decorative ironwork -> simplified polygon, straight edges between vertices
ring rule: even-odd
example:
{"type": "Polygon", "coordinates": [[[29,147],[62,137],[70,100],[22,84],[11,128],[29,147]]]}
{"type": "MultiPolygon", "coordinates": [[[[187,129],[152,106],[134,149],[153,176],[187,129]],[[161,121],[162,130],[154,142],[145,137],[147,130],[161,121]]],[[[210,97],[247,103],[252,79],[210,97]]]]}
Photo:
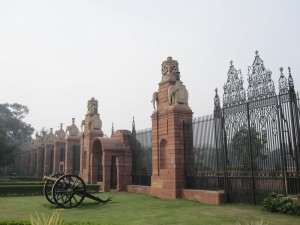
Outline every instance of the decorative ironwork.
{"type": "Polygon", "coordinates": [[[277,95],[275,93],[275,88],[274,83],[271,78],[271,76],[272,72],[268,70],[265,69],[263,61],[259,56],[257,50],[255,53],[256,55],[254,61],[252,65],[248,67],[248,82],[249,84],[247,92],[248,97],[248,101],[253,101],[277,95]]]}
{"type": "Polygon", "coordinates": [[[237,70],[234,68],[233,61],[230,61],[230,66],[229,70],[227,74],[227,82],[225,83],[223,87],[224,91],[223,100],[223,107],[226,107],[242,103],[246,101],[246,96],[245,91],[243,87],[243,78],[241,74],[241,70],[237,70]]]}
{"type": "Polygon", "coordinates": [[[293,79],[291,75],[291,71],[290,67],[288,67],[289,73],[288,82],[290,91],[293,91],[294,89],[294,84],[293,79]]]}
{"type": "Polygon", "coordinates": [[[280,67],[280,73],[281,71],[280,77],[278,83],[279,81],[279,92],[280,96],[281,94],[285,94],[288,93],[288,82],[286,77],[284,76],[283,71],[283,67],[280,67]]]}
{"type": "Polygon", "coordinates": [[[220,98],[218,94],[218,90],[216,87],[215,91],[214,104],[214,109],[216,110],[220,109],[220,98]]]}

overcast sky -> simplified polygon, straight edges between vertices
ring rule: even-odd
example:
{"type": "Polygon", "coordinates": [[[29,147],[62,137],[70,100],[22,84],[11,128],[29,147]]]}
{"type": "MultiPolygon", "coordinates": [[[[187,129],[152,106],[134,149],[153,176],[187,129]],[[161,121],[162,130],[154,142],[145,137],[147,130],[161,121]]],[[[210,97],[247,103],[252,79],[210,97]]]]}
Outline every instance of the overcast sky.
{"type": "Polygon", "coordinates": [[[151,127],[151,115],[153,111],[151,102],[152,93],[158,90],[158,84],[161,79],[161,63],[169,56],[178,61],[182,80],[188,89],[190,97],[189,103],[195,117],[206,115],[212,113],[215,88],[219,88],[219,95],[223,96],[223,85],[226,81],[231,59],[236,69],[241,69],[244,80],[244,88],[247,89],[247,70],[254,60],[256,49],[264,61],[265,67],[271,70],[276,87],[278,87],[279,67],[284,67],[284,75],[288,75],[287,66],[291,67],[296,90],[300,90],[300,0],[204,0],[94,0],[53,0],[49,1],[37,0],[0,0],[0,103],[20,103],[29,107],[30,114],[24,119],[38,131],[42,128],[58,130],[61,122],[65,127],[71,124],[74,116],[78,128],[87,111],[87,101],[92,97],[98,100],[100,116],[102,120],[104,133],[110,136],[112,123],[116,129],[131,129],[132,118],[134,115],[137,130],[151,127]]]}

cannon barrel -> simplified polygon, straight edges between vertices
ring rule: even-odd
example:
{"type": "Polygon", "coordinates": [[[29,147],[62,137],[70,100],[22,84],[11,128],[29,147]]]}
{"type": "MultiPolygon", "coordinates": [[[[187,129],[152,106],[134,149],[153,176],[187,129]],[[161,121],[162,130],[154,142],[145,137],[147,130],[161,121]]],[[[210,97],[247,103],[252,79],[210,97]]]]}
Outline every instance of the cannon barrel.
{"type": "Polygon", "coordinates": [[[54,177],[46,176],[44,176],[43,179],[45,181],[49,181],[56,182],[58,179],[54,177]]]}

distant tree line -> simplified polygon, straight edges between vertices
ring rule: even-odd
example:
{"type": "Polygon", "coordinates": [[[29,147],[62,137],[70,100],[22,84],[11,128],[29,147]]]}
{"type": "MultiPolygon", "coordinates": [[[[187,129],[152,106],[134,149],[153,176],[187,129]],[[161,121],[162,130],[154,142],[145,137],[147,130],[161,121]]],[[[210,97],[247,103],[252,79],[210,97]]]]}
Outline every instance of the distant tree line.
{"type": "Polygon", "coordinates": [[[29,111],[28,107],[17,103],[9,104],[9,103],[0,104],[0,174],[5,172],[14,162],[14,155],[20,150],[20,146],[24,143],[32,139],[31,135],[34,133],[34,129],[31,125],[24,122],[23,120],[27,114],[28,115],[29,111]]]}

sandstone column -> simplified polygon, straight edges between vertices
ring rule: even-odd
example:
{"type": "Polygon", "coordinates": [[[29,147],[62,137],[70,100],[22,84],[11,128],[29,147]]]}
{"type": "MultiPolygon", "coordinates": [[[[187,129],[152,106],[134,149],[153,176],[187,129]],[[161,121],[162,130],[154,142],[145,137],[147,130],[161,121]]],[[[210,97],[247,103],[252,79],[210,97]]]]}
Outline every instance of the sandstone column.
{"type": "Polygon", "coordinates": [[[83,179],[86,183],[91,183],[92,181],[91,172],[91,168],[93,167],[91,157],[92,155],[93,147],[92,145],[95,138],[99,137],[103,137],[102,126],[102,122],[100,118],[100,114],[98,112],[98,101],[93,98],[91,98],[88,102],[87,108],[88,108],[87,114],[85,116],[85,120],[82,121],[82,123],[81,127],[84,128],[82,136],[81,145],[80,169],[81,173],[80,173],[83,179]]]}
{"type": "Polygon", "coordinates": [[[192,111],[188,104],[188,93],[180,78],[180,74],[178,68],[178,62],[169,57],[168,59],[162,63],[162,79],[159,85],[159,90],[153,94],[153,105],[155,110],[151,116],[152,120],[152,173],[150,194],[162,198],[176,198],[181,196],[181,190],[185,188],[185,169],[193,166],[192,119],[192,111]]]}

